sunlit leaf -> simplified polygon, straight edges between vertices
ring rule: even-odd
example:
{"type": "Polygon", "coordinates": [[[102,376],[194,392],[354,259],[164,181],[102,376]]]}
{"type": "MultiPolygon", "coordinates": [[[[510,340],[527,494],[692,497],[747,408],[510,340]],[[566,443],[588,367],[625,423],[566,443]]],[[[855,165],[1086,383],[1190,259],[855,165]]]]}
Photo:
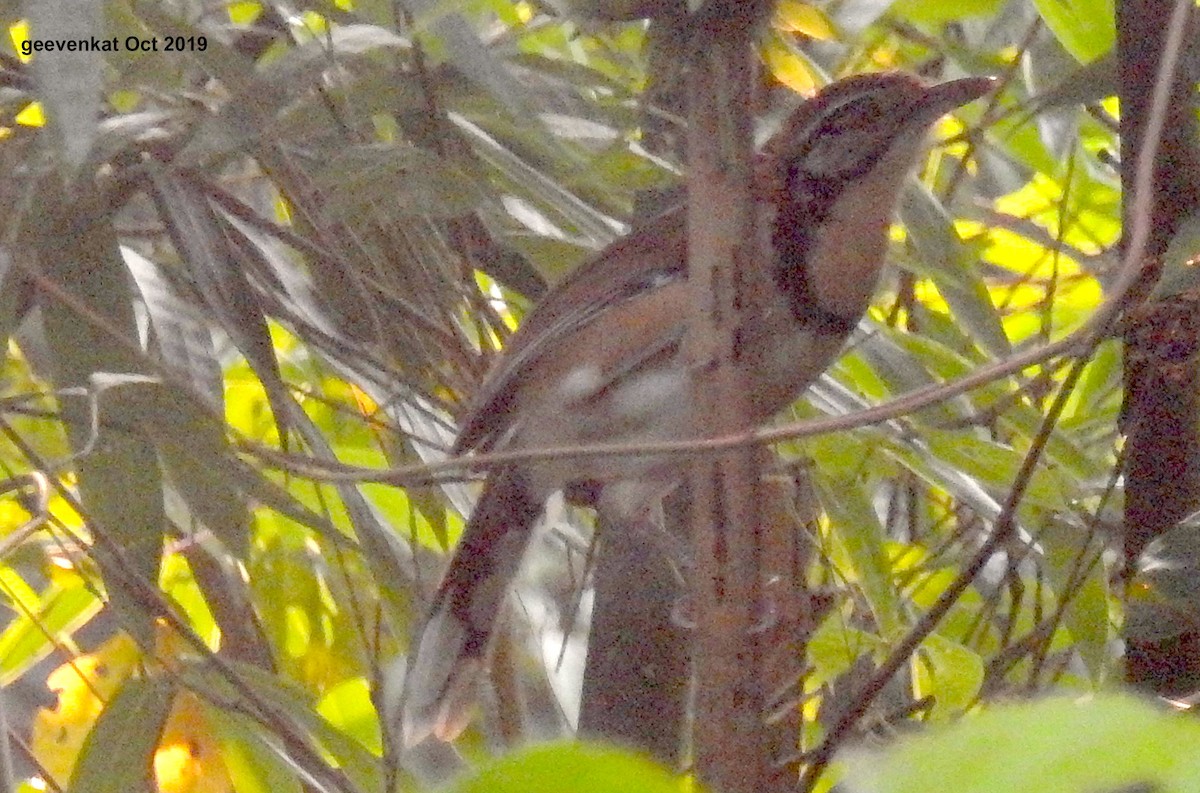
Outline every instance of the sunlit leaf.
{"type": "Polygon", "coordinates": [[[176,694],[162,731],[153,759],[153,767],[159,793],[231,793],[234,789],[222,757],[220,745],[213,735],[212,727],[200,700],[193,692],[181,691],[176,694]]]}
{"type": "Polygon", "coordinates": [[[778,30],[800,33],[819,40],[832,40],[836,38],[836,33],[830,20],[820,8],[797,0],[782,0],[776,5],[773,26],[778,30]]]}
{"type": "Polygon", "coordinates": [[[332,724],[343,732],[354,737],[374,753],[382,753],[381,733],[378,716],[372,703],[369,682],[364,678],[360,677],[342,682],[328,691],[317,705],[316,710],[332,724]]]}
{"type": "Polygon", "coordinates": [[[46,685],[58,697],[54,707],[38,711],[34,718],[30,743],[33,754],[47,771],[63,786],[69,780],[90,733],[105,705],[120,689],[133,670],[139,655],[136,645],[126,635],[119,635],[107,641],[94,652],[79,656],[60,666],[47,676],[46,685]]]}
{"type": "Polygon", "coordinates": [[[815,72],[798,50],[791,46],[776,34],[772,33],[760,46],[760,52],[771,73],[782,83],[797,92],[805,96],[812,96],[820,88],[819,72],[815,72]]]}
{"type": "Polygon", "coordinates": [[[957,20],[984,16],[994,13],[1003,6],[1002,0],[971,0],[949,3],[942,0],[897,0],[889,6],[892,13],[916,23],[928,25],[941,25],[957,20]]]}
{"type": "Polygon", "coordinates": [[[913,661],[914,696],[919,697],[932,696],[936,703],[935,712],[947,716],[955,716],[972,704],[984,679],[985,665],[979,654],[958,643],[935,633],[923,642],[913,661]]]}
{"type": "Polygon", "coordinates": [[[1115,23],[1115,0],[1034,0],[1034,4],[1043,20],[1066,50],[1081,63],[1089,63],[1109,52],[1116,40],[1115,23]]]}

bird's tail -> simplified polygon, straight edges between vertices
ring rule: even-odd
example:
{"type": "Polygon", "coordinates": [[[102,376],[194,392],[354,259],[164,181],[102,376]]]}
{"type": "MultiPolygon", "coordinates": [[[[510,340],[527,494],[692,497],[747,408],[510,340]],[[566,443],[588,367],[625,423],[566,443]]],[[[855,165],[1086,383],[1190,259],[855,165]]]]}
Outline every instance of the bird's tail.
{"type": "Polygon", "coordinates": [[[405,682],[401,713],[403,741],[410,747],[432,734],[447,741],[465,726],[467,706],[473,694],[473,684],[483,664],[510,585],[519,567],[544,503],[531,486],[527,471],[511,466],[492,473],[459,542],[436,595],[432,609],[410,660],[405,682]]]}

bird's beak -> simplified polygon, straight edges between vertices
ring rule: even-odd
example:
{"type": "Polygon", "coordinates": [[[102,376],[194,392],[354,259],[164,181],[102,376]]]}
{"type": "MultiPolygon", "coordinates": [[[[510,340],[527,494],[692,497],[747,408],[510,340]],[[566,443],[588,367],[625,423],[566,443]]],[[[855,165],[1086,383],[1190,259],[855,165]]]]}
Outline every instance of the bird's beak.
{"type": "Polygon", "coordinates": [[[951,110],[977,99],[992,90],[996,82],[994,77],[985,76],[963,78],[942,83],[929,87],[921,104],[920,117],[926,123],[930,123],[951,110]]]}

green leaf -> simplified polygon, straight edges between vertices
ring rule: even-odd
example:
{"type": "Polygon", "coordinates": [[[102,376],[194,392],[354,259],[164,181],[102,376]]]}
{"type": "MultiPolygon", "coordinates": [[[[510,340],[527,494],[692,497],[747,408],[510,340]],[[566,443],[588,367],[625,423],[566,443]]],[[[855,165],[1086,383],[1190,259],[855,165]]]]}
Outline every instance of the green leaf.
{"type": "Polygon", "coordinates": [[[944,0],[897,0],[889,7],[892,13],[904,19],[920,24],[939,27],[956,20],[985,16],[994,13],[1003,6],[1005,0],[957,0],[951,3],[944,0]]]}
{"type": "Polygon", "coordinates": [[[999,706],[979,715],[901,742],[884,752],[856,752],[845,758],[849,787],[858,793],[927,793],[932,789],[952,789],[957,793],[1063,793],[1137,791],[1184,793],[1200,789],[1200,758],[1193,749],[1200,740],[1200,727],[1191,716],[1173,714],[1132,696],[1124,695],[1081,700],[1051,699],[1032,704],[999,706]]]}
{"type": "MultiPolygon", "coordinates": [[[[65,577],[58,575],[42,593],[35,607],[28,613],[22,612],[8,624],[0,638],[0,685],[7,685],[16,680],[35,664],[57,649],[54,638],[62,633],[70,633],[97,614],[103,605],[82,577],[65,578],[70,583],[64,588],[62,581],[65,577]]],[[[6,589],[12,586],[6,581],[6,589]]]]}
{"type": "Polygon", "coordinates": [[[938,289],[957,317],[971,333],[976,343],[993,355],[1006,356],[1012,351],[998,313],[992,303],[986,286],[974,270],[949,214],[938,199],[925,186],[913,183],[904,193],[898,210],[917,252],[935,273],[933,277],[938,289]]]}
{"type": "MultiPolygon", "coordinates": [[[[382,790],[382,771],[380,761],[352,737],[335,728],[315,711],[305,692],[277,675],[243,663],[232,662],[230,665],[248,688],[260,699],[270,706],[276,718],[287,720],[297,732],[307,735],[311,741],[334,758],[337,766],[360,790],[369,791],[382,790]]],[[[189,664],[179,671],[183,679],[199,690],[217,692],[223,699],[236,700],[238,696],[227,680],[208,663],[189,664]]],[[[309,773],[320,774],[321,769],[309,769],[309,773]]]]}
{"type": "Polygon", "coordinates": [[[365,677],[358,677],[340,683],[329,690],[317,705],[317,712],[327,719],[334,727],[347,734],[352,736],[374,753],[382,754],[382,743],[379,719],[371,699],[369,684],[365,677]]]}
{"type": "Polygon", "coordinates": [[[816,478],[822,504],[829,513],[836,538],[845,553],[846,562],[851,568],[885,636],[891,636],[902,625],[898,599],[884,542],[884,532],[873,507],[860,484],[851,479],[843,478],[828,480],[822,476],[816,478]]]}
{"type": "Polygon", "coordinates": [[[1108,572],[1100,557],[1101,548],[1092,529],[1067,520],[1052,518],[1045,521],[1038,534],[1038,540],[1044,549],[1049,576],[1058,598],[1071,597],[1062,617],[1074,640],[1076,649],[1087,666],[1094,680],[1100,680],[1113,662],[1109,648],[1110,637],[1108,572]]]}
{"type": "Polygon", "coordinates": [[[195,517],[215,534],[230,552],[240,556],[247,551],[249,515],[239,491],[231,463],[232,455],[225,436],[225,424],[188,391],[171,383],[144,377],[122,377],[104,376],[101,381],[106,385],[98,397],[103,409],[116,408],[154,442],[173,484],[195,517]]]}
{"type": "Polygon", "coordinates": [[[1081,63],[1088,64],[1107,54],[1113,47],[1116,38],[1115,23],[1115,0],[1034,0],[1034,4],[1047,26],[1067,51],[1081,63]]]}
{"type": "Polygon", "coordinates": [[[528,793],[533,790],[542,793],[615,793],[632,790],[642,793],[679,793],[680,782],[665,769],[645,758],[623,750],[571,742],[538,746],[510,754],[482,769],[476,774],[461,781],[451,789],[455,793],[528,793]]]}
{"type": "Polygon", "coordinates": [[[933,696],[936,702],[936,713],[946,717],[953,716],[967,709],[974,701],[984,680],[985,669],[983,660],[979,654],[959,643],[934,633],[922,643],[914,665],[914,684],[916,697],[933,696]]]}
{"type": "MultiPolygon", "coordinates": [[[[947,432],[927,429],[924,434],[932,451],[943,461],[985,484],[998,488],[1007,488],[1014,479],[1023,461],[1024,453],[1003,444],[966,432],[947,432]]],[[[1025,498],[1030,503],[1054,509],[1066,509],[1066,496],[1069,486],[1062,475],[1053,469],[1040,465],[1032,475],[1025,498]]]]}
{"type": "Polygon", "coordinates": [[[449,161],[418,147],[384,143],[348,147],[336,154],[316,171],[317,184],[327,193],[325,206],[331,214],[341,220],[350,221],[378,207],[402,216],[455,217],[473,211],[485,196],[478,181],[449,161]]]}
{"type": "MultiPolygon", "coordinates": [[[[120,255],[115,232],[108,216],[89,216],[83,206],[65,205],[44,191],[47,221],[39,227],[39,263],[47,278],[57,285],[63,296],[42,301],[43,326],[57,385],[95,392],[96,377],[144,376],[148,364],[136,351],[138,333],[127,271],[120,255]]],[[[108,541],[95,544],[94,551],[102,569],[109,594],[133,635],[146,647],[152,643],[152,627],[142,599],[130,593],[135,580],[152,587],[157,582],[165,518],[158,456],[152,443],[137,432],[137,422],[116,405],[100,410],[95,427],[89,397],[78,395],[59,400],[73,449],[81,454],[76,463],[80,497],[90,531],[108,541]]]]}
{"type": "Polygon", "coordinates": [[[216,738],[221,748],[221,758],[237,793],[300,793],[304,789],[293,770],[279,755],[278,750],[262,733],[262,729],[248,718],[205,704],[205,715],[216,734],[216,738]]]}
{"type": "Polygon", "coordinates": [[[203,193],[203,184],[166,171],[152,174],[153,196],[171,241],[182,258],[212,314],[237,345],[261,381],[280,433],[287,425],[290,402],[263,310],[249,279],[248,269],[236,259],[237,248],[229,244],[219,219],[203,193]]]}
{"type": "Polygon", "coordinates": [[[130,678],[107,705],[89,734],[72,777],[71,790],[92,793],[125,793],[149,789],[152,774],[152,760],[162,727],[173,701],[174,686],[164,678],[130,678]]]}
{"type": "Polygon", "coordinates": [[[533,121],[532,114],[517,80],[504,61],[498,58],[480,39],[465,16],[454,10],[455,4],[434,0],[404,0],[403,4],[414,17],[419,37],[434,50],[444,52],[455,68],[494,97],[514,117],[533,121]]]}
{"type": "Polygon", "coordinates": [[[887,645],[876,636],[848,625],[844,615],[835,611],[824,620],[807,642],[809,657],[813,670],[808,682],[814,688],[834,680],[845,673],[860,657],[886,651],[887,645]]]}

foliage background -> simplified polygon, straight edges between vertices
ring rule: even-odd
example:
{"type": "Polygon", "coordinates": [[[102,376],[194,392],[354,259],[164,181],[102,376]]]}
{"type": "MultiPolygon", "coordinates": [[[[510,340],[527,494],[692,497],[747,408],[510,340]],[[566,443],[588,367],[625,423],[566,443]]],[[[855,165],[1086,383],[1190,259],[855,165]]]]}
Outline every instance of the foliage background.
{"type": "MultiPolygon", "coordinates": [[[[396,753],[386,719],[409,635],[470,504],[471,489],[453,475],[424,476],[412,466],[443,460],[456,414],[531,300],[552,281],[617,237],[680,179],[679,122],[665,79],[674,53],[655,25],[581,20],[583,3],[304,0],[290,3],[127,0],[0,2],[3,136],[0,328],[8,342],[0,407],[0,458],[10,487],[0,506],[0,595],[10,614],[0,638],[0,668],[21,776],[72,791],[378,790],[440,781],[522,737],[569,734],[578,664],[558,665],[560,646],[577,657],[587,609],[576,609],[590,532],[588,516],[555,512],[551,537],[537,549],[505,647],[515,660],[499,671],[526,693],[518,712],[501,696],[454,747],[396,753]],[[177,38],[186,51],[23,57],[20,42],[93,36],[177,38]],[[385,477],[338,469],[338,464],[400,470],[385,477]]],[[[862,71],[904,67],[935,79],[988,72],[999,77],[997,94],[946,119],[903,200],[885,288],[844,357],[783,420],[849,413],[1066,336],[1093,315],[1116,271],[1120,219],[1111,1],[853,0],[811,5],[785,0],[762,40],[761,112],[767,126],[827,79],[862,71]]],[[[807,530],[817,550],[811,578],[832,600],[809,645],[804,727],[814,741],[861,676],[948,586],[991,527],[1071,361],[1055,358],[897,420],[775,445],[785,472],[807,471],[824,512],[807,530]]],[[[989,699],[1047,691],[1091,693],[1118,676],[1114,646],[1120,615],[1105,551],[1123,503],[1117,470],[1120,345],[1108,340],[1086,362],[1018,510],[1018,535],[916,653],[863,728],[888,731],[909,719],[946,723],[989,699]]],[[[1173,630],[1151,612],[1145,632],[1173,630]]],[[[1147,581],[1144,597],[1163,599],[1160,582],[1147,581]]]]}

